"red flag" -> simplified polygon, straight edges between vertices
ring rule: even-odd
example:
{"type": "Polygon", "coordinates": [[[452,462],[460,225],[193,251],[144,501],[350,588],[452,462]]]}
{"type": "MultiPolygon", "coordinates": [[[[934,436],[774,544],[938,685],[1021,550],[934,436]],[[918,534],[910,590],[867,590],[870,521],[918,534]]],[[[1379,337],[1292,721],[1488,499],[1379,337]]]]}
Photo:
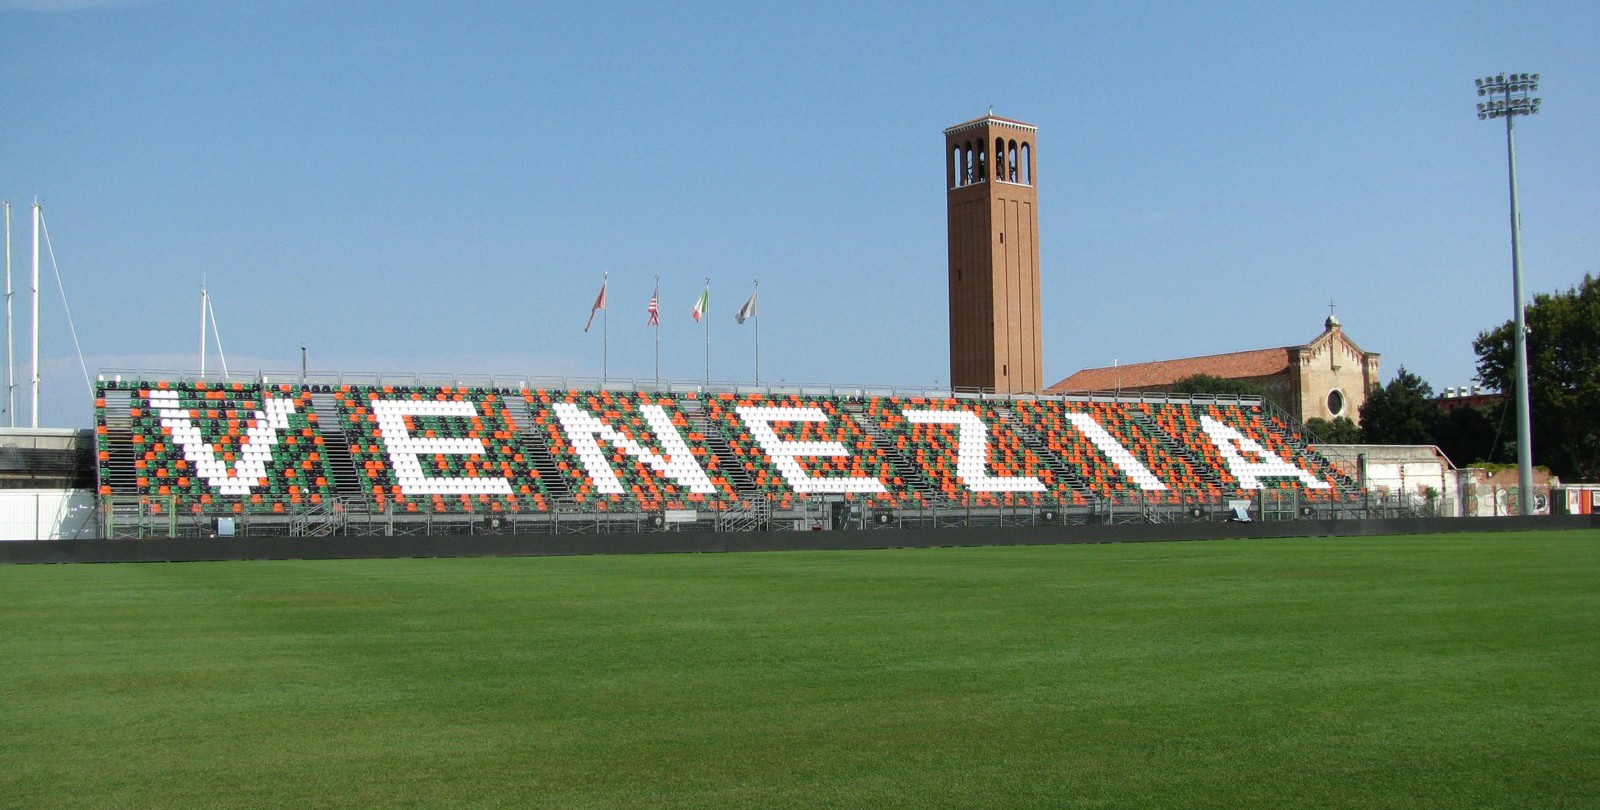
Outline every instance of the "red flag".
{"type": "Polygon", "coordinates": [[[603,282],[602,287],[596,300],[592,308],[591,313],[585,327],[584,331],[587,333],[592,325],[594,314],[599,311],[606,308],[606,296],[607,282],[603,282]]]}

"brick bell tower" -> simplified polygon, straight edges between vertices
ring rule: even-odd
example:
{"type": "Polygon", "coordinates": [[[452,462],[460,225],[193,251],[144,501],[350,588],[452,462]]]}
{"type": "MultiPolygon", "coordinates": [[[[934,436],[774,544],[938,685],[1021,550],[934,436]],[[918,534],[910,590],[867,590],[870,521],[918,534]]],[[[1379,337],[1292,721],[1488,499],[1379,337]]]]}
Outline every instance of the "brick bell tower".
{"type": "Polygon", "coordinates": [[[945,129],[945,161],[947,177],[948,261],[951,385],[956,388],[985,388],[1005,392],[1042,391],[1040,277],[1035,159],[1037,127],[991,114],[945,129]]]}

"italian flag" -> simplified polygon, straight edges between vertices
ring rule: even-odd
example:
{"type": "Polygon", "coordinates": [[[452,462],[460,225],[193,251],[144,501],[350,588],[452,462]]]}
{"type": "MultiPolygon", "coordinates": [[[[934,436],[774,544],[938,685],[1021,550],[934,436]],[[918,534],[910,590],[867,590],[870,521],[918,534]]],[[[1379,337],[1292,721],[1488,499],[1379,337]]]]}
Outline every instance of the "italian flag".
{"type": "Polygon", "coordinates": [[[696,322],[701,321],[707,311],[709,290],[707,286],[699,297],[692,311],[692,316],[696,322]]]}

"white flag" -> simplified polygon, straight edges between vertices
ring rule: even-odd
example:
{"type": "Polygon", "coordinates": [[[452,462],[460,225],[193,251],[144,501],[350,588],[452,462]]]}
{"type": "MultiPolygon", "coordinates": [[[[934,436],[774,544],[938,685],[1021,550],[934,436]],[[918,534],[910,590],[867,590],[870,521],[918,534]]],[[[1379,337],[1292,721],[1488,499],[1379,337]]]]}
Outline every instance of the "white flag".
{"type": "Polygon", "coordinates": [[[743,324],[748,318],[757,316],[757,301],[758,291],[755,291],[748,299],[738,310],[735,315],[736,323],[743,324]]]}

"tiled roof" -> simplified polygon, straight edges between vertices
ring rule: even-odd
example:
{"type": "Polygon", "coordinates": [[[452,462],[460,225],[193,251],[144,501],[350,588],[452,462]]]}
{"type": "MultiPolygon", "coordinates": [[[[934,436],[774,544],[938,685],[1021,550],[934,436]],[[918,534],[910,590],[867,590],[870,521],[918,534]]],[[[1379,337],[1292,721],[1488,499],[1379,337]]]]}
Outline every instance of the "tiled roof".
{"type": "Polygon", "coordinates": [[[1275,348],[1089,369],[1084,369],[1049,387],[1050,392],[1105,391],[1144,388],[1169,384],[1196,374],[1207,374],[1230,379],[1264,377],[1280,373],[1290,366],[1292,352],[1302,347],[1275,348]]]}

